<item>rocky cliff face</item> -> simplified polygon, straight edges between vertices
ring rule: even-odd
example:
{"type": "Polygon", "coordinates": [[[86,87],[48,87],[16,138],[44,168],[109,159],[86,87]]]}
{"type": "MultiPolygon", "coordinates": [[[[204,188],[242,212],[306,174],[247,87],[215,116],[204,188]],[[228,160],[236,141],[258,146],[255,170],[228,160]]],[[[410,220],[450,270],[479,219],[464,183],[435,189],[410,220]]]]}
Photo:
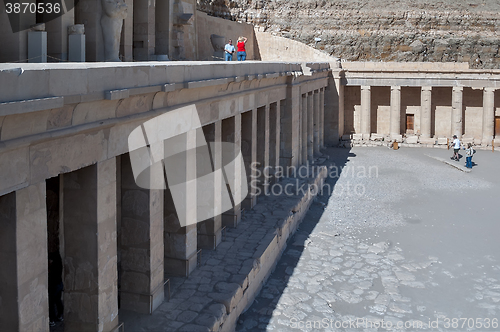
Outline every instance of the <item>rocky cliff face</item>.
{"type": "Polygon", "coordinates": [[[234,20],[253,23],[270,33],[300,41],[334,56],[353,61],[430,61],[434,62],[461,61],[469,62],[472,68],[500,68],[500,1],[493,0],[342,0],[198,0],[198,8],[212,15],[234,20]]]}

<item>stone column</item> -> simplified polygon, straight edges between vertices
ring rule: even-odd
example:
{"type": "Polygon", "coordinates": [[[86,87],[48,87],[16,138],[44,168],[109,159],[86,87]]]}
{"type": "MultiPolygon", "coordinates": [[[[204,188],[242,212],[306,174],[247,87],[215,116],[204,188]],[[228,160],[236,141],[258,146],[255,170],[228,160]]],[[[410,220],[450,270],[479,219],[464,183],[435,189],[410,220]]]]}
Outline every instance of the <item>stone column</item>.
{"type": "Polygon", "coordinates": [[[457,135],[458,138],[461,138],[463,133],[463,118],[462,120],[463,106],[462,104],[463,100],[463,87],[453,87],[452,96],[452,135],[457,135]]]}
{"type": "Polygon", "coordinates": [[[337,70],[332,70],[332,77],[328,77],[328,84],[324,90],[324,113],[323,117],[324,141],[328,146],[336,146],[339,144],[339,140],[344,133],[344,87],[341,82],[341,76],[344,72],[337,70]]]}
{"type": "Polygon", "coordinates": [[[490,145],[494,137],[495,113],[495,102],[494,98],[495,90],[494,88],[484,88],[483,95],[483,130],[482,145],[490,145]]]}
{"type": "Polygon", "coordinates": [[[401,119],[401,86],[391,86],[390,115],[390,129],[391,139],[398,139],[401,135],[400,129],[401,119]]]}
{"type": "Polygon", "coordinates": [[[320,91],[316,89],[313,93],[313,146],[313,150],[315,155],[319,155],[320,153],[320,91]]]}
{"type": "Polygon", "coordinates": [[[276,112],[276,130],[275,128],[276,140],[275,138],[276,143],[275,162],[274,161],[275,167],[280,166],[281,153],[281,109],[282,111],[281,101],[277,101],[276,112]]]}
{"type": "Polygon", "coordinates": [[[117,210],[116,197],[117,193],[116,174],[116,160],[113,158],[63,175],[63,197],[64,259],[64,307],[65,331],[109,331],[117,327],[118,323],[117,252],[117,235],[116,220],[117,210]]]}
{"type": "Polygon", "coordinates": [[[325,106],[325,88],[321,88],[323,89],[320,89],[320,109],[319,107],[320,113],[320,117],[319,122],[320,126],[319,130],[320,130],[319,140],[320,148],[324,148],[325,146],[325,106]]]}
{"type": "Polygon", "coordinates": [[[253,181],[256,179],[257,171],[256,163],[257,161],[257,110],[253,110],[242,113],[242,144],[241,148],[246,170],[248,187],[248,194],[242,204],[244,209],[250,210],[255,206],[257,198],[256,193],[257,183],[253,181]]]}
{"type": "Polygon", "coordinates": [[[361,120],[361,134],[363,135],[363,139],[369,139],[371,132],[371,86],[361,86],[361,112],[360,116],[361,120]]]}
{"type": "Polygon", "coordinates": [[[314,107],[313,98],[313,92],[309,92],[307,95],[307,159],[311,162],[313,162],[314,158],[314,110],[313,105],[314,107]]]}
{"type": "Polygon", "coordinates": [[[300,116],[301,102],[300,87],[296,84],[294,84],[294,79],[289,78],[286,97],[286,101],[282,110],[281,118],[282,120],[281,125],[283,128],[282,133],[283,145],[282,156],[280,164],[284,167],[292,166],[293,167],[297,167],[300,162],[300,156],[301,152],[300,147],[301,134],[300,127],[300,116]]]}
{"type": "MultiPolygon", "coordinates": [[[[163,212],[164,190],[152,190],[145,188],[141,188],[137,186],[133,175],[129,156],[125,155],[121,158],[121,227],[120,231],[121,275],[120,292],[121,308],[142,313],[151,313],[164,301],[164,291],[163,287],[164,275],[163,255],[164,251],[163,234],[163,212]]],[[[150,183],[159,183],[164,180],[158,176],[158,172],[150,172],[150,183]]],[[[161,167],[161,164],[157,164],[153,167],[161,167]]]]}
{"type": "Polygon", "coordinates": [[[270,180],[270,184],[274,183],[275,179],[274,174],[275,176],[276,164],[277,156],[279,156],[279,151],[277,154],[277,149],[279,138],[277,140],[277,136],[278,130],[277,132],[278,120],[278,103],[270,103],[269,128],[269,168],[267,172],[270,180]]]}
{"type": "Polygon", "coordinates": [[[203,136],[202,130],[200,129],[195,131],[191,131],[187,133],[176,136],[165,141],[165,144],[169,144],[169,151],[173,151],[173,146],[177,151],[176,163],[165,163],[165,170],[169,178],[178,180],[176,184],[180,184],[185,183],[185,187],[186,195],[184,201],[178,201],[175,206],[170,189],[165,190],[164,211],[164,216],[165,238],[164,242],[165,250],[165,273],[168,275],[187,276],[196,268],[197,256],[197,190],[195,181],[186,182],[196,178],[197,173],[196,152],[196,142],[198,134],[203,136]],[[184,222],[181,226],[180,219],[184,222]]]}
{"type": "Polygon", "coordinates": [[[202,149],[207,151],[198,152],[198,156],[202,155],[211,162],[212,167],[209,169],[199,169],[209,163],[201,162],[198,163],[198,177],[205,176],[206,174],[213,173],[213,187],[210,193],[200,190],[197,197],[199,206],[205,202],[211,206],[213,205],[215,216],[197,224],[197,236],[198,248],[207,248],[213,250],[220,244],[221,240],[222,217],[221,213],[222,209],[221,199],[222,179],[221,174],[215,170],[220,169],[222,164],[222,153],[220,144],[221,140],[221,121],[217,121],[216,123],[204,126],[203,130],[206,140],[210,147],[210,152],[207,147],[198,148],[198,150],[202,149]]]}
{"type": "Polygon", "coordinates": [[[302,165],[306,163],[308,150],[307,151],[308,133],[307,135],[308,129],[308,111],[307,94],[303,94],[302,96],[301,119],[301,155],[300,164],[302,165]]]}
{"type": "Polygon", "coordinates": [[[432,127],[432,111],[431,107],[432,103],[432,87],[421,87],[421,110],[420,117],[421,125],[420,123],[421,133],[421,138],[431,138],[432,127]]]}
{"type": "MultiPolygon", "coordinates": [[[[230,164],[236,157],[241,147],[241,114],[238,114],[233,117],[222,120],[222,142],[234,143],[234,150],[228,151],[227,149],[223,149],[222,156],[222,166],[230,164]]],[[[231,193],[235,202],[240,201],[241,191],[241,165],[238,158],[235,163],[235,168],[234,172],[235,178],[226,178],[230,187],[231,193]]],[[[222,219],[222,225],[235,228],[241,219],[241,205],[236,205],[233,209],[223,212],[222,219]]]]}
{"type": "Polygon", "coordinates": [[[0,197],[0,300],[0,326],[3,331],[49,331],[48,304],[48,279],[47,229],[46,192],[45,181],[0,197]]]}
{"type": "Polygon", "coordinates": [[[258,108],[257,113],[257,155],[258,169],[261,175],[258,179],[258,187],[260,188],[261,194],[263,193],[268,194],[268,189],[269,179],[265,175],[265,171],[269,165],[269,105],[258,108]]]}

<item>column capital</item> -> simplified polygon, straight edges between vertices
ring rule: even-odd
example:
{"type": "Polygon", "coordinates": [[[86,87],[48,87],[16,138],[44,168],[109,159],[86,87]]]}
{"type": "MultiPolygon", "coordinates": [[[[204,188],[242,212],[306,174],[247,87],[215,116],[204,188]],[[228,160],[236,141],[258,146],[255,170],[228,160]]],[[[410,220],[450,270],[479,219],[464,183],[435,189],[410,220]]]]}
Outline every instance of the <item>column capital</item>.
{"type": "Polygon", "coordinates": [[[484,92],[489,92],[494,93],[497,89],[498,88],[490,87],[484,87],[483,90],[484,88],[484,92]]]}
{"type": "Polygon", "coordinates": [[[394,90],[401,90],[401,86],[391,86],[391,91],[394,90]]]}
{"type": "Polygon", "coordinates": [[[423,91],[432,91],[432,86],[422,86],[421,89],[423,91]]]}
{"type": "Polygon", "coordinates": [[[453,90],[455,93],[455,91],[459,92],[458,91],[462,92],[463,91],[463,87],[461,86],[453,86],[453,90]]]}
{"type": "Polygon", "coordinates": [[[370,90],[371,88],[371,86],[361,86],[361,90],[370,90]]]}

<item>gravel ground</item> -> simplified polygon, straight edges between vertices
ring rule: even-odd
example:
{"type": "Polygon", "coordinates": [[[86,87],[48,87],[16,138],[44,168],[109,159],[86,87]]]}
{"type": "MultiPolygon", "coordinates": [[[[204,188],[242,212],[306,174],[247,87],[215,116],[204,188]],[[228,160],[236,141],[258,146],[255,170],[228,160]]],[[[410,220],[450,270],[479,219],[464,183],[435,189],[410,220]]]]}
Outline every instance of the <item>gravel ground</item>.
{"type": "Polygon", "coordinates": [[[438,149],[411,148],[395,151],[384,148],[357,147],[352,149],[329,149],[328,153],[334,166],[345,167],[337,178],[333,166],[327,183],[334,189],[318,198],[285,251],[275,270],[252,305],[239,319],[237,331],[415,331],[420,330],[447,331],[500,331],[500,256],[498,199],[500,195],[500,177],[497,170],[500,159],[500,154],[481,150],[474,158],[476,164],[471,173],[466,173],[427,156],[448,158],[451,152],[438,149]]]}

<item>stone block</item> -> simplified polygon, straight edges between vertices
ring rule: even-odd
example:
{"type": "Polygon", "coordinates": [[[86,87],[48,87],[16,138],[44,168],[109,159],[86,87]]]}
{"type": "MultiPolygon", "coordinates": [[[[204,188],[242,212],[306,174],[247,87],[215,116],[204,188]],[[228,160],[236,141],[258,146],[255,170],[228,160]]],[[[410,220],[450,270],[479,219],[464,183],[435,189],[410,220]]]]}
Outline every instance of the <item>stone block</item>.
{"type": "MultiPolygon", "coordinates": [[[[351,135],[342,135],[341,138],[342,141],[346,141],[351,139],[351,135]]],[[[353,134],[356,135],[358,134],[353,134]]]]}
{"type": "Polygon", "coordinates": [[[35,183],[55,176],[62,172],[68,172],[73,171],[106,159],[107,152],[106,141],[103,130],[99,132],[75,135],[54,140],[38,144],[31,147],[30,152],[30,164],[32,165],[30,177],[31,181],[35,183]]]}
{"type": "Polygon", "coordinates": [[[410,136],[406,138],[406,143],[409,144],[417,144],[418,142],[418,136],[410,136]]]}
{"type": "Polygon", "coordinates": [[[64,97],[48,97],[46,98],[32,99],[28,99],[20,101],[10,102],[6,102],[0,103],[0,116],[3,116],[15,114],[30,113],[42,110],[45,110],[62,107],[64,104],[64,97]]]}
{"type": "Polygon", "coordinates": [[[439,137],[437,140],[437,144],[440,145],[446,145],[448,144],[448,140],[447,138],[439,137]]]}
{"type": "Polygon", "coordinates": [[[422,138],[422,136],[419,140],[421,144],[432,145],[436,144],[436,139],[434,138],[422,138]]]}
{"type": "Polygon", "coordinates": [[[361,134],[354,134],[353,133],[352,138],[355,141],[359,141],[363,139],[363,135],[361,134]]]}
{"type": "Polygon", "coordinates": [[[2,165],[2,172],[0,172],[0,195],[20,188],[26,185],[29,178],[29,147],[25,147],[0,153],[0,165],[2,165]]]}
{"type": "Polygon", "coordinates": [[[370,139],[370,140],[375,141],[382,141],[384,139],[384,135],[380,134],[372,133],[370,139]]]}

